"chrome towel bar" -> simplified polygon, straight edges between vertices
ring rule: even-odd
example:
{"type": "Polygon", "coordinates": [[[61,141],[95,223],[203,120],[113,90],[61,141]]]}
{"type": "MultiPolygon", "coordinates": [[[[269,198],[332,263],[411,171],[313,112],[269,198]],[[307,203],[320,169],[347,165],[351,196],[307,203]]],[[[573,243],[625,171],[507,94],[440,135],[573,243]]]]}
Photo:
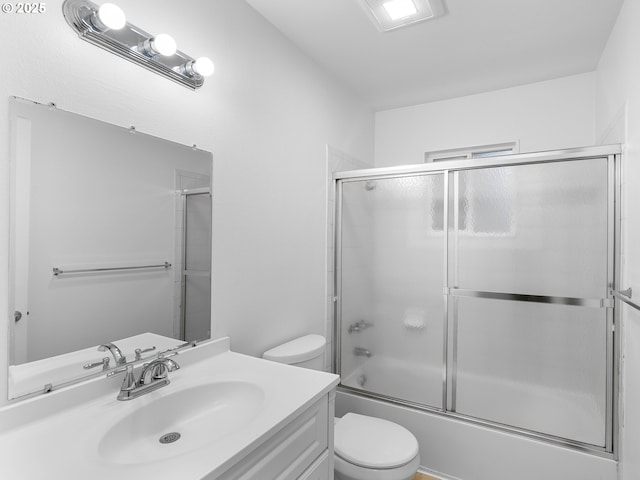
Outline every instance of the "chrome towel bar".
{"type": "Polygon", "coordinates": [[[640,304],[636,303],[631,299],[632,293],[632,288],[627,289],[622,291],[613,291],[611,292],[614,297],[622,301],[637,310],[640,310],[640,304]]]}
{"type": "Polygon", "coordinates": [[[57,267],[53,267],[53,276],[59,276],[64,274],[83,273],[93,273],[108,272],[128,270],[136,270],[154,268],[162,268],[167,269],[171,267],[171,263],[165,261],[164,263],[160,264],[144,265],[134,266],[112,267],[89,268],[85,269],[69,269],[57,267]]]}

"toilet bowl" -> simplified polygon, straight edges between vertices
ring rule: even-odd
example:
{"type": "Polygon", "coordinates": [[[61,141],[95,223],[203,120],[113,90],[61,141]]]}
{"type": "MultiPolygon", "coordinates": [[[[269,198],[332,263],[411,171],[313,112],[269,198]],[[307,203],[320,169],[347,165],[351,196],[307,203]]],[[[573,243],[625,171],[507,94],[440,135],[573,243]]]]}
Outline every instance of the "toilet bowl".
{"type": "Polygon", "coordinates": [[[415,474],[420,464],[420,460],[417,441],[414,435],[405,428],[392,422],[379,418],[352,413],[348,413],[335,422],[334,442],[335,446],[335,475],[337,480],[410,480],[415,474]]]}
{"type": "MultiPolygon", "coordinates": [[[[404,427],[384,419],[347,412],[341,419],[335,419],[334,440],[335,449],[334,458],[335,479],[340,480],[411,480],[420,466],[419,447],[416,437],[404,427]]],[[[264,353],[263,358],[273,361],[318,370],[322,369],[326,339],[320,335],[307,335],[278,346],[264,353]]]]}

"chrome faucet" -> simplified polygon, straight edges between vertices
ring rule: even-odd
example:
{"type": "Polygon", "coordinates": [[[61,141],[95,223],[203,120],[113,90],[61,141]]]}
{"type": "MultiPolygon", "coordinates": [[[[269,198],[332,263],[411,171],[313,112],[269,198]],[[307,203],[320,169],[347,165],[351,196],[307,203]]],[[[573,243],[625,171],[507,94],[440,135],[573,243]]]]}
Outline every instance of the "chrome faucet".
{"type": "Polygon", "coordinates": [[[365,322],[364,320],[360,320],[348,326],[348,334],[361,332],[361,331],[373,326],[373,324],[371,323],[365,322]]]}
{"type": "Polygon", "coordinates": [[[368,358],[370,358],[372,356],[371,352],[367,349],[360,347],[355,347],[353,352],[355,356],[365,356],[368,358]]]}
{"type": "Polygon", "coordinates": [[[99,346],[98,351],[104,352],[108,350],[113,355],[116,365],[123,365],[127,363],[126,357],[122,353],[120,349],[113,343],[107,343],[99,346]]]}
{"type": "Polygon", "coordinates": [[[114,373],[126,372],[117,400],[130,400],[160,388],[169,384],[168,373],[181,368],[174,360],[162,357],[156,359],[149,363],[145,363],[142,368],[139,379],[137,381],[133,372],[133,364],[126,365],[125,369],[116,370],[114,373]]]}

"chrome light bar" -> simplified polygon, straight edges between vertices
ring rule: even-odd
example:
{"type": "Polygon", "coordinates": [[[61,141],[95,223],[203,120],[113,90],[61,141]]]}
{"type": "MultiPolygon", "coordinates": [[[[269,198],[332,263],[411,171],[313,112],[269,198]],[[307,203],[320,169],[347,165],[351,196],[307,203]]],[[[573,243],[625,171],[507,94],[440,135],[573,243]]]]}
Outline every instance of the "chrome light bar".
{"type": "Polygon", "coordinates": [[[178,83],[193,90],[203,86],[204,78],[213,72],[213,65],[210,60],[205,57],[195,59],[175,49],[175,43],[166,33],[154,36],[126,21],[124,14],[119,8],[111,4],[104,4],[100,6],[86,0],[65,0],[62,7],[64,16],[68,24],[77,32],[79,37],[84,40],[178,83]],[[104,21],[103,9],[106,5],[114,8],[116,15],[116,20],[114,24],[104,21]]]}

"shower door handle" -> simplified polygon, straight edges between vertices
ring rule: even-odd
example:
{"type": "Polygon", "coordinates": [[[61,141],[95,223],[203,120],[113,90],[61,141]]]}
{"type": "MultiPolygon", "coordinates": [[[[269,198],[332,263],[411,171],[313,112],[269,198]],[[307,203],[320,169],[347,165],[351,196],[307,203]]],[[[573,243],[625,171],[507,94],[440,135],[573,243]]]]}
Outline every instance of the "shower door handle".
{"type": "Polygon", "coordinates": [[[21,320],[22,316],[22,314],[21,312],[16,310],[14,313],[14,322],[17,323],[21,320]]]}

